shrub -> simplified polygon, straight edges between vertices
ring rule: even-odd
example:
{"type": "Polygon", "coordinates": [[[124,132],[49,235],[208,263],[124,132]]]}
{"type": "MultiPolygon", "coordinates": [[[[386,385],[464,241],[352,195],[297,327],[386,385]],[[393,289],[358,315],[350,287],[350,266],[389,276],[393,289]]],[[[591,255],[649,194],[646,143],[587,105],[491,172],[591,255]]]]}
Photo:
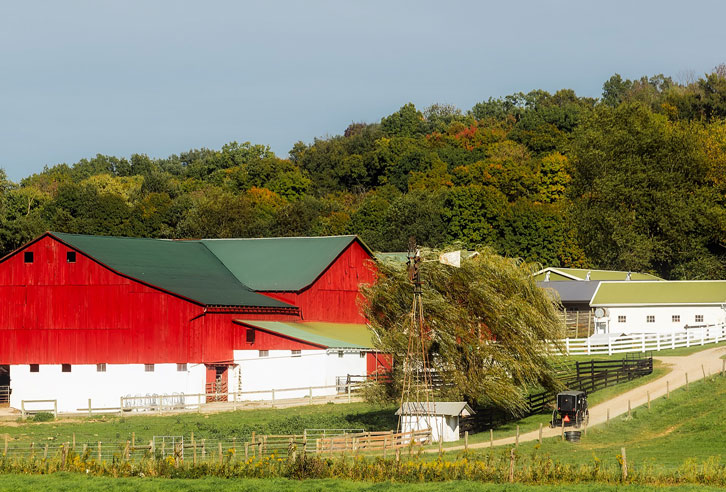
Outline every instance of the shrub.
{"type": "Polygon", "coordinates": [[[32,421],[35,422],[44,422],[53,421],[55,418],[53,413],[49,412],[39,412],[32,417],[32,421]]]}

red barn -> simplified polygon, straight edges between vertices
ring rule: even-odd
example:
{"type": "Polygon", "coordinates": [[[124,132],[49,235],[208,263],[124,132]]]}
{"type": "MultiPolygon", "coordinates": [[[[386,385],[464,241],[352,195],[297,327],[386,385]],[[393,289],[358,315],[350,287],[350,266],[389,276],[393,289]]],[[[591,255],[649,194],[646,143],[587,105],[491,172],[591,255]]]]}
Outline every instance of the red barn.
{"type": "Polygon", "coordinates": [[[374,281],[371,251],[355,236],[300,238],[191,240],[164,240],[47,233],[0,260],[0,337],[0,384],[10,385],[12,407],[27,399],[57,399],[61,410],[72,411],[85,406],[91,397],[95,406],[117,406],[121,395],[200,393],[212,383],[228,387],[228,391],[252,391],[291,387],[329,385],[350,374],[364,374],[378,360],[370,352],[370,336],[357,307],[358,285],[374,281]]]}

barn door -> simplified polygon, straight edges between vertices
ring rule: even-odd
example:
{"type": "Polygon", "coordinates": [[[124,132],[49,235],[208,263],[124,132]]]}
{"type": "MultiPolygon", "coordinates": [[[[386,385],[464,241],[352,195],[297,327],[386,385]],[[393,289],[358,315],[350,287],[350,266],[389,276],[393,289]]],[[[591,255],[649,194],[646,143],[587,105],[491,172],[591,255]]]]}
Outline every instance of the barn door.
{"type": "Polygon", "coordinates": [[[10,388],[10,365],[0,365],[0,406],[4,406],[9,404],[10,388]]]}
{"type": "Polygon", "coordinates": [[[228,387],[228,366],[224,365],[207,365],[207,379],[206,384],[207,402],[220,401],[227,401],[228,387]]]}

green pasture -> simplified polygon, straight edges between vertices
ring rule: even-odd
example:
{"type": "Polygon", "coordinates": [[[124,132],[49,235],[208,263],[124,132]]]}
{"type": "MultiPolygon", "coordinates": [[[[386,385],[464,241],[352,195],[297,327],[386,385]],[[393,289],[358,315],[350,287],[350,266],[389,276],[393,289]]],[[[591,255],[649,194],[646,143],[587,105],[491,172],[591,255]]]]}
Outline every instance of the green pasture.
{"type": "Polygon", "coordinates": [[[80,490],[91,492],[183,492],[187,491],[202,492],[324,492],[328,491],[363,492],[395,491],[418,492],[435,492],[442,490],[456,492],[605,492],[624,490],[631,492],[655,492],[662,491],[687,492],[724,490],[719,488],[688,485],[665,487],[630,485],[623,487],[615,485],[593,484],[568,484],[546,485],[499,484],[459,481],[407,484],[386,482],[379,483],[357,482],[342,480],[310,480],[300,481],[281,479],[223,479],[217,478],[185,479],[133,478],[92,477],[68,473],[59,473],[51,475],[0,475],[0,492],[30,492],[50,490],[58,492],[74,492],[80,490]]]}

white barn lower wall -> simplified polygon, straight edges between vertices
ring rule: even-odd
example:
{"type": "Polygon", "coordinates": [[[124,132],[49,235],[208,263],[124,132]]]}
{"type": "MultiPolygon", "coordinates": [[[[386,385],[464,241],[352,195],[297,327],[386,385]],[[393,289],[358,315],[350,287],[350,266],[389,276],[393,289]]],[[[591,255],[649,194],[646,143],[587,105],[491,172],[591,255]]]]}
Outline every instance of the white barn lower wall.
{"type": "Polygon", "coordinates": [[[675,306],[640,306],[618,307],[607,307],[607,315],[595,318],[596,332],[605,333],[654,333],[667,334],[684,331],[687,327],[694,328],[698,326],[723,324],[726,320],[726,311],[719,306],[709,305],[685,305],[675,306]],[[648,322],[648,316],[653,316],[653,322],[648,322]],[[697,316],[703,316],[702,321],[697,321],[697,316]],[[678,316],[677,321],[672,318],[678,316]]]}
{"type": "Polygon", "coordinates": [[[298,356],[293,356],[291,350],[269,350],[267,356],[261,357],[259,350],[234,350],[234,361],[236,365],[231,374],[228,387],[230,391],[241,392],[239,400],[268,400],[272,398],[270,389],[301,388],[293,391],[276,391],[275,399],[300,398],[309,396],[311,386],[313,396],[335,395],[336,387],[324,388],[313,388],[317,386],[336,386],[337,378],[352,375],[366,375],[366,361],[365,352],[355,351],[342,351],[342,357],[337,350],[302,350],[298,356]]]}
{"type": "MultiPolygon", "coordinates": [[[[145,372],[145,364],[106,364],[106,372],[98,372],[96,364],[86,365],[71,365],[71,372],[62,372],[62,365],[39,365],[39,372],[30,372],[30,365],[10,365],[10,384],[11,388],[10,407],[21,409],[21,400],[57,400],[58,412],[77,412],[79,408],[87,408],[90,397],[93,408],[118,407],[122,396],[168,395],[185,393],[190,394],[204,392],[206,373],[204,364],[188,364],[186,371],[177,371],[177,364],[170,364],[154,364],[154,372],[145,372]]],[[[41,408],[52,408],[52,404],[39,404],[27,404],[28,409],[41,408]]]]}

